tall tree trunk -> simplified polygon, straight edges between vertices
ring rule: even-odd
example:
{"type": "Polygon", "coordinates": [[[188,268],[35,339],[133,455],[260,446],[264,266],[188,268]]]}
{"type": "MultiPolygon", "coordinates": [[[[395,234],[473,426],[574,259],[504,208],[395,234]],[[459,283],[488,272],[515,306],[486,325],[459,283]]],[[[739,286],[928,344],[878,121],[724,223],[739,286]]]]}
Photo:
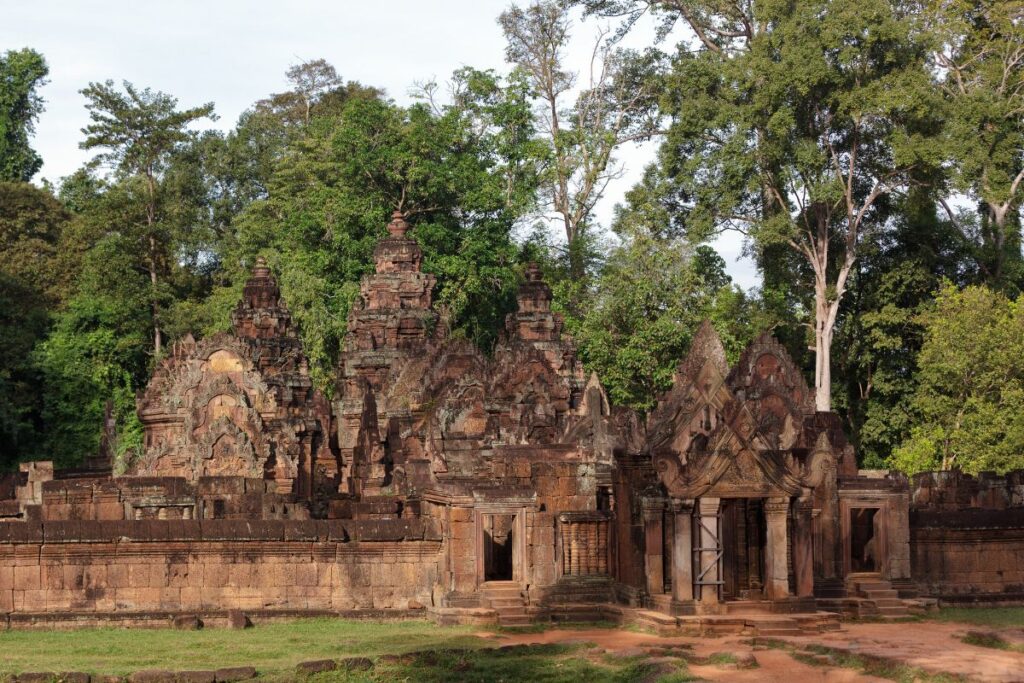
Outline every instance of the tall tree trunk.
{"type": "Polygon", "coordinates": [[[816,356],[815,381],[815,400],[816,410],[820,412],[829,412],[831,408],[831,348],[834,330],[829,324],[829,307],[823,282],[821,286],[816,286],[815,301],[815,352],[816,356]]]}

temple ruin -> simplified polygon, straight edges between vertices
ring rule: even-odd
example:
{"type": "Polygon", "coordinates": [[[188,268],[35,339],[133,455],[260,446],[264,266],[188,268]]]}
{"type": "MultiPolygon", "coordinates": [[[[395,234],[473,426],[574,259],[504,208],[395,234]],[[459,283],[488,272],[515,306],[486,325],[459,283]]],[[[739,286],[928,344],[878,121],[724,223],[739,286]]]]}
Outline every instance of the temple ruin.
{"type": "Polygon", "coordinates": [[[374,253],[376,273],[366,276],[351,312],[331,402],[314,388],[296,329],[269,266],[258,259],[232,318],[232,331],[196,341],[189,335],[174,344],[138,400],[145,450],[123,475],[100,469],[56,471],[48,461],[25,463],[19,472],[0,479],[0,613],[11,628],[72,622],[158,623],[186,613],[214,623],[236,609],[256,619],[305,614],[429,614],[442,623],[523,624],[538,620],[602,618],[643,623],[667,632],[788,631],[832,629],[843,614],[901,616],[936,599],[973,602],[1024,599],[1024,478],[936,473],[908,479],[898,473],[860,470],[837,414],[815,412],[813,394],[783,347],[767,334],[755,340],[731,369],[717,334],[708,322],[699,329],[668,390],[647,417],[610,404],[598,376],[585,372],[537,267],[529,267],[493,354],[451,335],[431,305],[435,277],[422,271],[422,253],[404,218],[396,213],[374,253]]]}

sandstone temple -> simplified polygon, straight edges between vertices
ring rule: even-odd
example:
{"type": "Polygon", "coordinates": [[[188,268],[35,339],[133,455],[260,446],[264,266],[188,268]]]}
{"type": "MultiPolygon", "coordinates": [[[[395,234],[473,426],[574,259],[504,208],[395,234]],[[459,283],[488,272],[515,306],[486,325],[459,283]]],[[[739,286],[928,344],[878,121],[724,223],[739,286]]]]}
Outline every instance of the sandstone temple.
{"type": "Polygon", "coordinates": [[[20,471],[0,478],[0,615],[8,627],[94,622],[155,623],[191,614],[213,623],[239,611],[252,620],[307,614],[428,614],[442,623],[502,623],[599,618],[643,623],[665,631],[757,630],[767,633],[832,628],[843,614],[899,616],[941,601],[986,602],[1024,599],[1024,476],[905,475],[859,469],[838,415],[815,411],[813,393],[781,345],[766,333],[731,368],[713,327],[701,326],[669,389],[647,417],[611,405],[597,376],[584,371],[537,267],[528,268],[493,354],[449,335],[432,306],[433,276],[422,271],[422,252],[399,213],[374,251],[375,273],[364,278],[351,313],[331,402],[314,388],[296,328],[269,266],[258,259],[232,318],[232,333],[176,342],[137,401],[145,449],[124,474],[112,475],[110,465],[56,472],[49,461],[24,463],[20,471]]]}

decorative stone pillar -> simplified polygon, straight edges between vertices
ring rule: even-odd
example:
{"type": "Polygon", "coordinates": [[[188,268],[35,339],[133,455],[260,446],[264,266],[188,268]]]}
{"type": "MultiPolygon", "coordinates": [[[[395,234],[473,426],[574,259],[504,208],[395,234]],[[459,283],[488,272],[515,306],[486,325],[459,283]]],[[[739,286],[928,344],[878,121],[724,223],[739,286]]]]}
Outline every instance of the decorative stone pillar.
{"type": "Polygon", "coordinates": [[[664,499],[656,499],[646,498],[642,500],[645,531],[645,564],[646,586],[648,593],[652,595],[664,594],[664,550],[663,545],[664,499]]]}
{"type": "Polygon", "coordinates": [[[813,597],[814,577],[813,531],[812,524],[813,502],[809,495],[800,497],[795,504],[793,551],[793,562],[797,597],[813,597]]]}
{"type": "Polygon", "coordinates": [[[702,497],[699,501],[699,527],[700,549],[697,566],[698,576],[701,583],[699,601],[705,605],[716,605],[720,602],[719,595],[719,583],[721,579],[721,552],[719,520],[719,512],[720,498],[702,497]]]}
{"type": "Polygon", "coordinates": [[[690,601],[694,598],[693,587],[693,542],[692,519],[694,504],[694,499],[674,499],[672,505],[674,516],[674,536],[672,566],[672,591],[673,599],[678,602],[690,601]]]}
{"type": "Polygon", "coordinates": [[[765,574],[765,589],[768,598],[774,600],[785,598],[789,595],[788,585],[787,540],[787,519],[789,508],[789,499],[785,497],[774,497],[766,499],[764,508],[765,512],[767,532],[766,539],[765,574]]]}

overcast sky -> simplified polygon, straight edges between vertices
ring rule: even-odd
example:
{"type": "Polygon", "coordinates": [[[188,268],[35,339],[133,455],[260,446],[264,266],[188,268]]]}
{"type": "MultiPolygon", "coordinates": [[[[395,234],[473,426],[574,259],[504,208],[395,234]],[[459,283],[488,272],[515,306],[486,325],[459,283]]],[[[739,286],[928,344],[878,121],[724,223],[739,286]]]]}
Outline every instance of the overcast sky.
{"type": "MultiPolygon", "coordinates": [[[[72,172],[90,157],[77,147],[88,119],[79,90],[91,81],[126,80],[175,95],[183,108],[213,101],[220,119],[209,126],[228,130],[255,100],[288,88],[283,72],[292,64],[323,57],[335,66],[344,79],[384,88],[398,103],[409,103],[409,89],[416,81],[444,80],[461,65],[504,70],[504,41],[495,19],[509,3],[504,0],[382,0],[364,3],[356,0],[268,2],[233,0],[141,0],[117,2],[94,0],[0,0],[0,50],[31,47],[43,53],[50,67],[50,81],[41,91],[46,103],[33,144],[45,161],[39,177],[56,181],[72,172]]],[[[623,151],[626,176],[612,187],[598,214],[606,226],[611,212],[653,156],[653,145],[623,151]]],[[[746,289],[759,283],[751,261],[739,258],[741,240],[729,234],[715,243],[736,282],[746,289]]],[[[580,70],[586,66],[597,25],[578,24],[569,60],[580,70]]],[[[649,30],[635,38],[638,42],[651,39],[649,30]]]]}

